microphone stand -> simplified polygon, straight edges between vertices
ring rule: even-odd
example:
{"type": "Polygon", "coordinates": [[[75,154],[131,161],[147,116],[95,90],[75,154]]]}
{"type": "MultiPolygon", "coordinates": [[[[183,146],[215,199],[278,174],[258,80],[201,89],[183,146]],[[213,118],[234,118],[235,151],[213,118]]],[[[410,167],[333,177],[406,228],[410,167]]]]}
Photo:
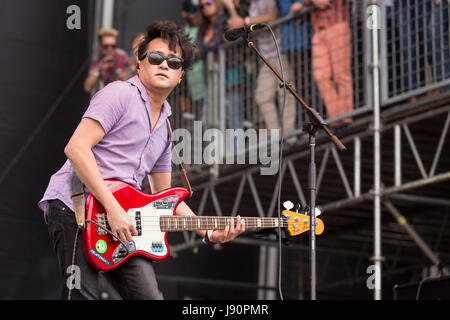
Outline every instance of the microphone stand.
{"type": "Polygon", "coordinates": [[[308,132],[309,136],[310,155],[309,172],[308,184],[309,196],[310,226],[310,283],[311,289],[310,294],[311,300],[316,300],[316,247],[315,243],[316,239],[315,229],[316,223],[315,205],[316,195],[316,179],[315,150],[315,145],[316,133],[318,129],[322,129],[341,152],[347,149],[336,136],[331,132],[326,123],[315,109],[309,107],[292,88],[290,84],[281,77],[281,76],[247,37],[244,37],[247,44],[263,61],[277,77],[281,82],[280,87],[285,87],[303,107],[306,110],[310,120],[304,124],[304,130],[308,132]]]}

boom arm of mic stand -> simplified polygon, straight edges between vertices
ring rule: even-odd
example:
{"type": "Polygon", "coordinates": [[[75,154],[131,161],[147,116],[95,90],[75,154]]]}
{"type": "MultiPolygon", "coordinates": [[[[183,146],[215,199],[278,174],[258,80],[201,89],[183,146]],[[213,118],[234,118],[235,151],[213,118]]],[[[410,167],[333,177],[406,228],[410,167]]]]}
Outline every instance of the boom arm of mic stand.
{"type": "Polygon", "coordinates": [[[333,142],[338,148],[340,150],[345,152],[346,148],[338,138],[331,132],[326,123],[315,109],[310,108],[298,95],[292,88],[290,84],[281,77],[281,76],[273,67],[254,45],[252,41],[251,42],[248,38],[244,38],[248,46],[256,52],[256,53],[264,62],[278,78],[286,88],[308,112],[310,116],[311,121],[315,123],[319,127],[323,129],[333,142]]]}

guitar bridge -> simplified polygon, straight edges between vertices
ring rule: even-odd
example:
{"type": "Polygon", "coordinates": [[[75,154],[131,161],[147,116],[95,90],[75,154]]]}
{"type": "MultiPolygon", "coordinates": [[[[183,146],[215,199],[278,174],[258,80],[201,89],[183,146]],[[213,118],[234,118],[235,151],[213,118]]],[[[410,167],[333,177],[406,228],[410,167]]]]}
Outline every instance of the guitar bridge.
{"type": "Polygon", "coordinates": [[[97,223],[102,227],[99,227],[98,225],[95,232],[99,235],[106,235],[107,233],[103,228],[107,228],[106,227],[106,215],[103,213],[99,213],[95,215],[96,217],[97,223]]]}

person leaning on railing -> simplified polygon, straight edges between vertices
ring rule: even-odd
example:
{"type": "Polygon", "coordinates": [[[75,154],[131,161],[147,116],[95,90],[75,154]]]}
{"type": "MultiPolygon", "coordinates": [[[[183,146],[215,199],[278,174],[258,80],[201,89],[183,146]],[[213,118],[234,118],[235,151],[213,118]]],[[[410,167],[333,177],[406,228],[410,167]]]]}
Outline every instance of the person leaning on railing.
{"type": "MultiPolygon", "coordinates": [[[[205,92],[208,92],[208,72],[212,71],[208,69],[207,59],[208,53],[212,52],[214,56],[214,63],[217,63],[218,59],[218,49],[220,44],[223,43],[224,19],[224,14],[222,8],[222,3],[218,0],[200,0],[199,9],[200,7],[201,22],[197,34],[196,45],[203,60],[205,68],[204,67],[205,92]]],[[[202,120],[204,124],[207,124],[209,108],[207,101],[209,99],[204,99],[202,114],[202,120]]]]}
{"type": "MultiPolygon", "coordinates": [[[[328,118],[334,118],[352,112],[354,108],[353,103],[353,79],[351,71],[351,52],[352,48],[351,39],[351,32],[348,21],[347,8],[345,0],[334,0],[332,3],[327,0],[304,0],[303,4],[314,5],[318,8],[311,12],[311,24],[314,32],[312,40],[312,54],[313,74],[328,113],[328,118]]],[[[352,122],[352,118],[348,117],[342,120],[345,124],[352,122]]]]}
{"type": "MultiPolygon", "coordinates": [[[[226,125],[228,129],[238,129],[243,127],[242,119],[245,97],[245,74],[244,51],[239,49],[239,45],[234,45],[225,49],[226,72],[225,75],[226,97],[225,112],[226,110],[226,125]]],[[[249,1],[229,0],[222,0],[225,9],[225,18],[226,26],[230,28],[234,28],[234,25],[229,23],[237,18],[237,19],[242,21],[242,17],[249,16],[249,1]]]]}
{"type": "MultiPolygon", "coordinates": [[[[278,98],[278,104],[281,108],[283,104],[283,94],[278,81],[271,71],[268,67],[260,63],[255,92],[255,101],[258,105],[266,126],[270,133],[272,129],[280,129],[280,122],[275,102],[276,95],[278,98]]],[[[238,28],[247,25],[262,23],[268,23],[277,19],[279,12],[275,0],[250,0],[249,16],[241,17],[234,15],[227,22],[229,28],[238,28]]],[[[256,35],[255,38],[260,52],[277,70],[281,69],[279,64],[276,46],[270,33],[267,32],[256,35]]],[[[285,135],[290,133],[294,130],[295,120],[295,102],[292,95],[287,94],[285,108],[283,116],[284,132],[285,135]]],[[[289,82],[292,81],[292,70],[286,57],[282,55],[283,66],[285,79],[289,82]]],[[[281,44],[281,34],[279,29],[275,28],[274,33],[278,43],[281,44]]],[[[290,138],[287,143],[294,143],[296,138],[290,138]]]]}
{"type": "Polygon", "coordinates": [[[304,9],[303,0],[277,0],[277,4],[279,11],[281,17],[292,15],[296,17],[281,25],[282,39],[281,46],[282,52],[288,59],[290,64],[294,71],[295,88],[299,89],[302,96],[307,103],[312,103],[312,80],[311,57],[311,36],[312,32],[310,22],[307,15],[299,13],[304,9]],[[298,14],[302,15],[296,16],[298,14]]]}
{"type": "MultiPolygon", "coordinates": [[[[195,105],[201,105],[205,95],[204,72],[204,65],[199,53],[198,49],[195,56],[195,60],[191,66],[190,70],[186,70],[186,82],[187,88],[186,92],[182,92],[180,96],[180,106],[185,116],[199,116],[194,114],[196,110],[195,105]]],[[[199,5],[194,5],[192,0],[184,0],[182,3],[182,9],[181,14],[185,21],[184,29],[185,33],[189,36],[192,42],[196,43],[200,20],[199,5]]]]}
{"type": "Polygon", "coordinates": [[[218,56],[217,56],[219,45],[223,42],[224,16],[222,2],[218,0],[200,0],[199,9],[200,7],[201,21],[197,36],[196,44],[203,58],[206,59],[207,52],[214,52],[214,60],[217,60],[218,56]]]}

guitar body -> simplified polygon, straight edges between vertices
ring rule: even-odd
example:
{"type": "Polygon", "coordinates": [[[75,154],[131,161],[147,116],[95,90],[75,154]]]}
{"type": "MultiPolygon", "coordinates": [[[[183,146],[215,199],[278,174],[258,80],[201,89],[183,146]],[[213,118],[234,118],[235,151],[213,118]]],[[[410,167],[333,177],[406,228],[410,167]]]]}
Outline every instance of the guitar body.
{"type": "MultiPolygon", "coordinates": [[[[86,260],[95,270],[106,271],[113,269],[132,257],[138,255],[153,260],[163,260],[169,256],[169,248],[167,242],[167,233],[160,230],[160,215],[174,215],[176,207],[189,194],[186,189],[178,187],[167,189],[152,195],[145,194],[123,182],[112,180],[106,180],[107,185],[118,202],[136,224],[139,235],[133,237],[133,241],[125,242],[127,248],[119,241],[114,240],[112,236],[94,223],[86,222],[86,227],[83,233],[83,243],[86,260]]],[[[94,221],[110,230],[107,226],[106,212],[102,206],[90,193],[86,202],[86,220],[94,221]]]]}
{"type": "MultiPolygon", "coordinates": [[[[86,227],[83,233],[83,242],[84,252],[87,262],[95,269],[99,271],[107,271],[115,268],[134,256],[139,256],[158,261],[166,259],[169,255],[169,247],[167,241],[167,232],[206,230],[224,230],[232,218],[236,224],[236,217],[213,216],[175,216],[175,211],[179,203],[190,194],[185,188],[178,187],[169,188],[158,193],[149,195],[135,189],[129,185],[120,181],[112,180],[106,180],[105,182],[115,198],[134,223],[138,232],[138,236],[133,236],[132,241],[121,242],[110,236],[106,213],[102,205],[89,193],[86,203],[86,227]]],[[[309,216],[295,212],[284,210],[281,218],[261,217],[241,217],[245,223],[245,229],[278,228],[286,228],[290,236],[295,236],[310,230],[310,221],[309,216]]],[[[316,218],[315,234],[319,235],[324,231],[324,225],[321,220],[316,218]]]]}

